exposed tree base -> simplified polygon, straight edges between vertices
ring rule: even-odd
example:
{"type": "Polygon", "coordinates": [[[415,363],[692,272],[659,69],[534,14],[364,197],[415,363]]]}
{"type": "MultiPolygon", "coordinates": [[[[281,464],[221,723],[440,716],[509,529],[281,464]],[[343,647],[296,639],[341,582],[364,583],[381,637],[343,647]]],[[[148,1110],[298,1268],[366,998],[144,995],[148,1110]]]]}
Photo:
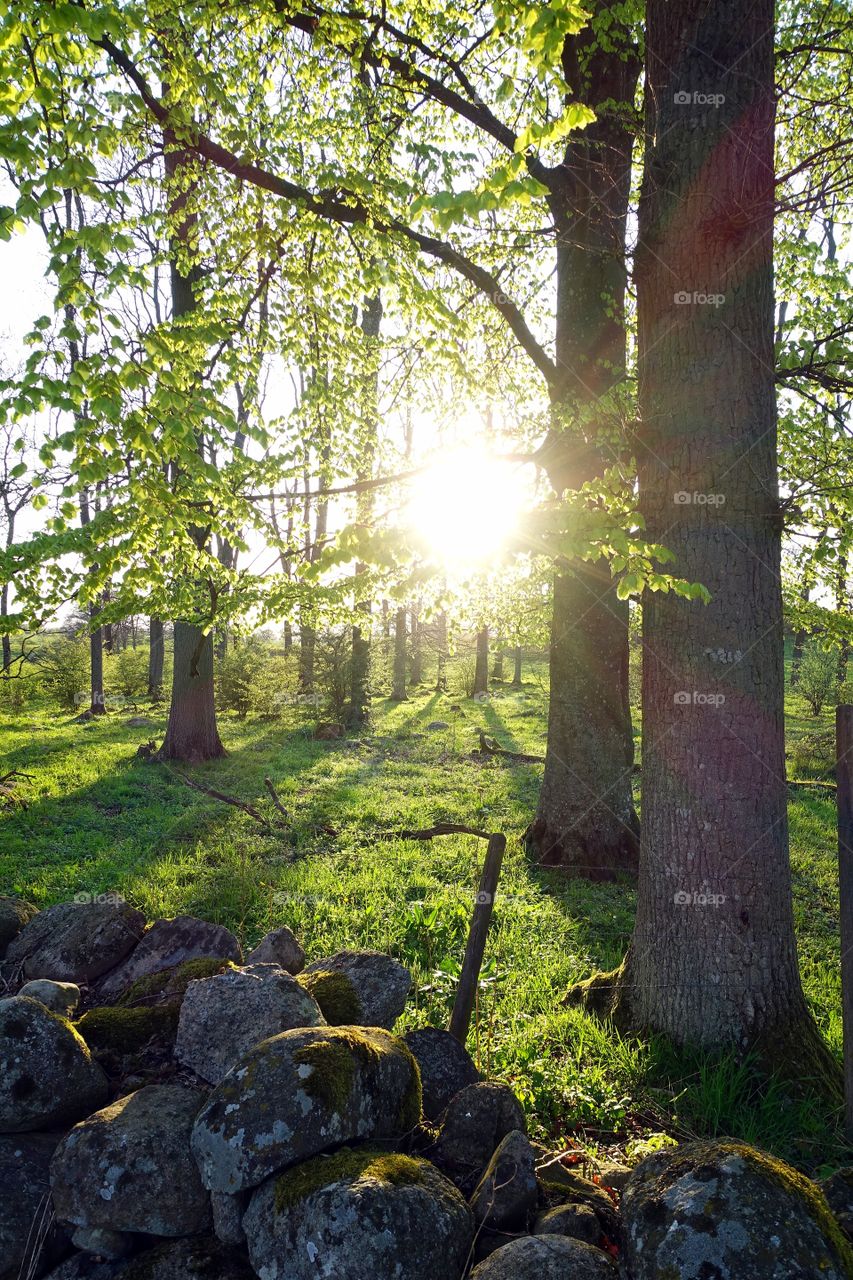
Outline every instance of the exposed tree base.
{"type": "Polygon", "coordinates": [[[575,826],[554,830],[543,817],[536,817],[526,829],[523,839],[528,854],[534,857],[540,866],[559,869],[571,878],[582,878],[597,882],[617,882],[626,878],[632,881],[636,880],[639,862],[639,832],[625,827],[608,841],[600,832],[593,833],[588,839],[579,833],[575,826]]]}

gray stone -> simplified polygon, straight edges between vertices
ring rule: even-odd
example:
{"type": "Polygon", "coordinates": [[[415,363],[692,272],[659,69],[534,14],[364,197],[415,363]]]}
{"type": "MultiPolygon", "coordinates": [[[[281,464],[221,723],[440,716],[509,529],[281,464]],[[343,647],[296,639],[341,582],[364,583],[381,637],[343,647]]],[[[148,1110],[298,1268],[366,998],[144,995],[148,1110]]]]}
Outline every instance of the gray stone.
{"type": "Polygon", "coordinates": [[[31,998],[18,996],[0,1000],[0,1132],[12,1133],[51,1128],[73,1122],[104,1103],[108,1093],[107,1080],[101,1068],[94,1062],[84,1041],[67,1021],[31,998]]]}
{"type": "Polygon", "coordinates": [[[616,1191],[621,1192],[631,1175],[632,1169],[615,1161],[604,1161],[598,1167],[597,1171],[599,1184],[604,1187],[609,1187],[616,1191]]]}
{"type": "Polygon", "coordinates": [[[426,725],[426,729],[430,731],[440,731],[449,729],[450,727],[448,722],[441,720],[435,720],[430,722],[426,725]]]}
{"type": "Polygon", "coordinates": [[[355,951],[346,950],[316,961],[307,967],[304,974],[306,988],[314,994],[329,1022],[333,1021],[325,1010],[323,1000],[313,991],[312,980],[322,974],[341,974],[350,981],[358,1003],[359,1016],[347,1019],[350,1024],[381,1027],[390,1030],[403,1011],[411,983],[411,976],[405,967],[388,955],[371,950],[355,951]]]}
{"type": "Polygon", "coordinates": [[[421,1074],[424,1116],[430,1121],[437,1122],[452,1098],[464,1088],[479,1081],[481,1077],[472,1059],[463,1045],[447,1031],[432,1027],[427,1027],[405,1033],[403,1037],[418,1062],[421,1074]]]}
{"type": "Polygon", "coordinates": [[[495,1251],[471,1272],[470,1280],[617,1280],[618,1273],[616,1265],[604,1252],[580,1241],[563,1236],[550,1235],[520,1238],[495,1251]]]}
{"type": "Polygon", "coordinates": [[[305,955],[304,950],[295,935],[285,926],[280,926],[265,935],[258,944],[246,957],[246,963],[274,963],[294,975],[301,972],[305,966],[305,955]]]}
{"type": "Polygon", "coordinates": [[[38,909],[32,904],[22,899],[10,897],[0,896],[0,959],[5,957],[10,944],[20,933],[26,924],[38,914],[38,909]]]}
{"type": "Polygon", "coordinates": [[[269,1179],[254,1194],[244,1219],[250,1261],[261,1280],[314,1280],[321,1275],[340,1280],[433,1280],[461,1276],[473,1235],[470,1211],[454,1186],[426,1161],[370,1148],[344,1149],[330,1157],[322,1156],[269,1179]]]}
{"type": "Polygon", "coordinates": [[[471,1208],[476,1222],[501,1230],[522,1228],[535,1209],[538,1196],[534,1151],[525,1134],[517,1130],[511,1132],[500,1142],[471,1198],[471,1208]]]}
{"type": "Polygon", "coordinates": [[[457,1182],[470,1190],[479,1180],[486,1166],[503,1138],[516,1129],[525,1132],[526,1122],[521,1105],[508,1086],[499,1083],[483,1082],[467,1086],[452,1099],[446,1110],[440,1134],[430,1155],[441,1168],[446,1168],[457,1182]]]}
{"type": "Polygon", "coordinates": [[[189,983],[181,1006],[175,1050],[176,1058],[209,1083],[218,1084],[235,1063],[259,1042],[284,1031],[326,1024],[316,1003],[297,981],[277,965],[255,964],[189,983]]]}
{"type": "Polygon", "coordinates": [[[126,1096],[75,1126],[58,1147],[51,1166],[51,1182],[57,1217],[76,1226],[174,1237],[199,1232],[210,1225],[210,1206],[190,1150],[190,1130],[203,1100],[203,1093],[175,1085],[153,1085],[126,1096]]]}
{"type": "Polygon", "coordinates": [[[651,1156],[634,1170],[620,1201],[626,1230],[622,1259],[631,1280],[650,1280],[671,1275],[686,1280],[796,1280],[849,1280],[853,1272],[853,1253],[816,1185],[782,1162],[736,1141],[699,1141],[651,1156]]]}
{"type": "Polygon", "coordinates": [[[57,982],[46,979],[35,979],[24,984],[18,992],[18,996],[27,996],[37,1000],[47,1008],[54,1012],[70,1018],[78,1006],[80,999],[80,989],[75,983],[57,982]]]}
{"type": "Polygon", "coordinates": [[[242,1219],[249,1202],[250,1191],[240,1192],[233,1195],[224,1192],[212,1191],[210,1195],[214,1235],[224,1244],[239,1246],[245,1243],[245,1234],[242,1224],[242,1219]]]}
{"type": "Polygon", "coordinates": [[[594,1245],[599,1245],[602,1234],[598,1218],[592,1208],[585,1204],[565,1204],[549,1210],[539,1215],[534,1226],[533,1234],[538,1236],[554,1234],[567,1236],[594,1245]]]}
{"type": "Polygon", "coordinates": [[[0,1182],[5,1192],[0,1198],[0,1280],[17,1280],[18,1276],[29,1276],[35,1272],[35,1256],[38,1252],[39,1274],[57,1257],[62,1245],[62,1234],[56,1225],[50,1225],[49,1187],[49,1166],[58,1139],[44,1135],[29,1134],[11,1137],[0,1137],[0,1182]],[[47,1231],[40,1253],[41,1234],[46,1227],[47,1231]]]}
{"type": "Polygon", "coordinates": [[[46,1280],[256,1280],[245,1259],[240,1254],[208,1236],[195,1236],[190,1238],[166,1241],[131,1258],[121,1261],[99,1261],[91,1254],[79,1253],[70,1258],[49,1276],[46,1280]]]}
{"type": "Polygon", "coordinates": [[[144,931],[145,921],[142,914],[120,899],[115,901],[61,903],[40,912],[28,923],[8,948],[7,959],[22,968],[27,979],[42,978],[75,983],[90,983],[124,959],[136,946],[144,931]]]}
{"type": "Polygon", "coordinates": [[[853,1167],[846,1167],[837,1171],[819,1184],[836,1219],[847,1235],[853,1237],[853,1167]]]}
{"type": "Polygon", "coordinates": [[[78,1252],[69,1257],[55,1270],[51,1272],[47,1280],[112,1280],[117,1276],[122,1265],[121,1262],[102,1260],[95,1255],[84,1252],[78,1252]]]}
{"type": "Polygon", "coordinates": [[[277,1170],[339,1144],[355,1140],[398,1139],[414,1127],[420,1117],[420,1085],[416,1062],[404,1043],[379,1028],[329,1027],[292,1030],[265,1040],[248,1053],[215,1089],[196,1121],[191,1142],[206,1188],[231,1193],[256,1185],[277,1170]]]}
{"type": "Polygon", "coordinates": [[[621,1221],[614,1200],[604,1187],[566,1167],[550,1153],[534,1144],[539,1160],[537,1171],[542,1191],[550,1206],[559,1205],[586,1206],[596,1214],[601,1232],[612,1242],[619,1245],[622,1236],[621,1221]]]}
{"type": "Polygon", "coordinates": [[[116,1260],[126,1257],[134,1250],[135,1238],[132,1234],[101,1228],[78,1227],[72,1237],[72,1244],[78,1249],[108,1260],[116,1260]]]}
{"type": "Polygon", "coordinates": [[[237,939],[226,927],[189,916],[179,916],[154,921],[129,959],[106,978],[100,989],[101,998],[107,998],[116,995],[138,979],[176,966],[193,959],[218,959],[240,961],[242,953],[237,939]]]}

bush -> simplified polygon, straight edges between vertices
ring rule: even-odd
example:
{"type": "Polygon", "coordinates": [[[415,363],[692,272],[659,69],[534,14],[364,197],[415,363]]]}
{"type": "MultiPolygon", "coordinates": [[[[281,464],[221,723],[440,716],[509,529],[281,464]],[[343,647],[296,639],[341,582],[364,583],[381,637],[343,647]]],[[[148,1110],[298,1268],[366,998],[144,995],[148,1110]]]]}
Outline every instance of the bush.
{"type": "Polygon", "coordinates": [[[129,701],[135,701],[147,696],[148,678],[148,651],[141,649],[124,649],[113,657],[109,664],[106,679],[107,686],[129,701]]]}
{"type": "Polygon", "coordinates": [[[327,632],[317,636],[315,647],[315,682],[319,693],[322,697],[326,714],[334,721],[343,720],[350,696],[352,640],[349,630],[338,632],[327,632]]]}
{"type": "Polygon", "coordinates": [[[286,709],[299,703],[297,662],[295,655],[270,654],[255,670],[250,680],[249,687],[250,710],[263,719],[278,719],[286,709]]]}
{"type": "Polygon", "coordinates": [[[789,754],[794,777],[807,776],[825,776],[834,773],[836,758],[835,734],[832,730],[824,732],[805,734],[793,742],[789,754]]]}
{"type": "Polygon", "coordinates": [[[837,675],[838,660],[836,652],[824,649],[816,640],[810,640],[804,649],[799,669],[799,676],[797,690],[806,702],[814,716],[818,716],[827,702],[834,703],[838,694],[837,675]]]}
{"type": "Polygon", "coordinates": [[[262,643],[255,637],[236,639],[216,664],[216,692],[218,705],[221,709],[235,711],[240,719],[244,719],[253,706],[253,692],[264,678],[269,656],[262,643]]]}
{"type": "Polygon", "coordinates": [[[71,709],[88,706],[89,701],[90,673],[89,640],[63,635],[51,639],[48,645],[39,653],[38,660],[40,681],[44,692],[62,708],[71,709]]]}

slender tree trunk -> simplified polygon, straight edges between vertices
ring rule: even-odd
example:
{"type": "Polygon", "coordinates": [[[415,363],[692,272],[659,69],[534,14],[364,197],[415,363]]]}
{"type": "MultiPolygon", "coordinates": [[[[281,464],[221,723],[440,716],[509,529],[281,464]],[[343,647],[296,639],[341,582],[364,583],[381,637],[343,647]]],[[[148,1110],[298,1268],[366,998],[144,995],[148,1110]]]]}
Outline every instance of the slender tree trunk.
{"type": "MultiPolygon", "coordinates": [[[[11,658],[11,638],[5,631],[0,638],[0,643],[2,647],[2,669],[4,678],[10,678],[11,658]]],[[[8,616],[9,585],[5,583],[0,594],[0,615],[4,618],[8,616]]]]}
{"type": "MultiPolygon", "coordinates": [[[[557,228],[557,310],[556,347],[559,381],[553,390],[554,430],[542,457],[557,492],[596,478],[614,459],[603,439],[612,439],[619,424],[612,391],[624,380],[626,343],[624,313],[626,278],[625,245],[633,135],[631,113],[640,67],[631,32],[615,18],[606,50],[589,29],[566,42],[562,63],[572,96],[596,108],[597,120],[573,139],[566,152],[562,184],[553,189],[551,204],[557,228]]],[[[628,604],[619,600],[609,569],[578,561],[560,564],[554,586],[550,649],[550,695],[546,760],[537,811],[526,835],[539,861],[594,880],[636,874],[639,850],[638,825],[632,798],[633,741],[628,690],[628,604]]]]}
{"type": "Polygon", "coordinates": [[[423,662],[422,631],[417,607],[413,606],[410,611],[411,621],[411,667],[410,682],[412,686],[418,686],[422,683],[423,675],[423,662]]]}
{"type": "Polygon", "coordinates": [[[293,632],[292,625],[289,620],[285,620],[283,628],[283,641],[285,653],[287,654],[291,652],[293,645],[293,632]]]}
{"type": "Polygon", "coordinates": [[[488,691],[488,680],[489,632],[487,627],[483,627],[476,634],[476,650],[473,692],[474,697],[486,695],[488,691]]]}
{"type": "Polygon", "coordinates": [[[522,684],[522,659],[523,655],[521,646],[514,647],[514,671],[512,683],[513,687],[520,687],[522,684]]]}
{"type": "Polygon", "coordinates": [[[300,692],[304,694],[310,694],[314,691],[315,674],[316,630],[306,621],[300,621],[300,638],[298,679],[300,692]]]}
{"type": "Polygon", "coordinates": [[[691,603],[673,594],[650,593],[643,606],[643,825],[635,932],[620,979],[592,980],[588,993],[615,997],[635,1025],[664,1033],[674,1041],[710,1047],[759,1045],[774,1066],[829,1081],[833,1073],[802,994],[794,936],[787,834],[783,709],[783,633],[780,579],[781,523],[777,493],[773,323],[773,234],[774,13],[772,0],[678,0],[649,0],[647,28],[647,154],[640,208],[637,271],[640,379],[640,493],[648,537],[675,552],[674,572],[709,588],[710,604],[691,603]],[[719,495],[715,502],[683,503],[682,494],[719,495]]]}
{"type": "Polygon", "coordinates": [[[162,620],[152,616],[149,620],[148,697],[157,702],[162,698],[164,665],[164,629],[162,620]]]}
{"type": "MultiPolygon", "coordinates": [[[[366,301],[363,309],[361,326],[366,346],[365,356],[368,366],[363,388],[364,394],[361,452],[365,462],[358,478],[369,479],[372,475],[378,428],[378,342],[382,313],[381,299],[378,294],[366,301]]],[[[358,609],[361,620],[352,629],[350,676],[350,699],[347,718],[349,726],[357,730],[368,723],[370,712],[371,630],[371,603],[369,599],[360,601],[358,609]]],[[[359,493],[357,500],[357,515],[360,523],[365,525],[369,522],[373,508],[373,496],[370,489],[359,493]]],[[[367,567],[359,563],[356,567],[356,577],[363,576],[367,567]]]]}
{"type": "Polygon", "coordinates": [[[407,680],[407,640],[406,609],[402,607],[397,609],[395,616],[393,676],[391,699],[397,701],[407,700],[406,684],[407,680]]]}
{"type": "Polygon", "coordinates": [[[492,670],[492,678],[498,680],[503,680],[503,667],[504,651],[499,640],[494,654],[494,658],[492,670]]]}
{"type": "Polygon", "coordinates": [[[443,611],[439,614],[436,626],[437,636],[436,640],[437,648],[437,669],[435,693],[446,693],[448,686],[446,669],[448,652],[447,613],[443,611]]]}
{"type": "MultiPolygon", "coordinates": [[[[846,618],[849,614],[850,606],[847,581],[848,575],[848,555],[843,554],[840,561],[836,576],[835,607],[839,615],[846,618]]],[[[837,679],[840,688],[846,683],[849,660],[850,646],[849,641],[845,635],[840,644],[838,658],[837,679]]]]}

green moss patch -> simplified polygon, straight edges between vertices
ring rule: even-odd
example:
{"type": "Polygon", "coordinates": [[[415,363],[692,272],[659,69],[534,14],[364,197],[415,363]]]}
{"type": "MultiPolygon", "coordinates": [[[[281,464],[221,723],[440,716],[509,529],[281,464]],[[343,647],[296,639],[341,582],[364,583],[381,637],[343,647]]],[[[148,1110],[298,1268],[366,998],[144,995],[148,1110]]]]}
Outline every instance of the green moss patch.
{"type": "Polygon", "coordinates": [[[345,1147],[330,1156],[320,1155],[279,1175],[275,1187],[275,1206],[278,1213],[284,1212],[323,1188],[342,1181],[375,1181],[387,1186],[400,1187],[420,1184],[423,1180],[422,1162],[409,1156],[385,1152],[375,1148],[354,1149],[345,1147]]]}
{"type": "Polygon", "coordinates": [[[361,1003],[353,983],[344,973],[331,970],[320,970],[298,975],[297,980],[315,1000],[329,1025],[336,1026],[344,1026],[360,1022],[363,1014],[361,1003]]]}
{"type": "Polygon", "coordinates": [[[189,982],[214,976],[236,967],[230,960],[206,957],[187,960],[179,965],[170,967],[139,978],[128,987],[117,1000],[117,1005],[127,1007],[171,999],[180,1000],[185,995],[189,982]]]}
{"type": "Polygon", "coordinates": [[[83,1015],[76,1028],[95,1057],[112,1056],[118,1057],[138,1051],[154,1038],[159,1037],[170,1039],[174,1036],[177,1025],[177,1011],[169,1006],[158,1006],[150,1008],[123,1008],[106,1006],[93,1009],[83,1015]]]}

